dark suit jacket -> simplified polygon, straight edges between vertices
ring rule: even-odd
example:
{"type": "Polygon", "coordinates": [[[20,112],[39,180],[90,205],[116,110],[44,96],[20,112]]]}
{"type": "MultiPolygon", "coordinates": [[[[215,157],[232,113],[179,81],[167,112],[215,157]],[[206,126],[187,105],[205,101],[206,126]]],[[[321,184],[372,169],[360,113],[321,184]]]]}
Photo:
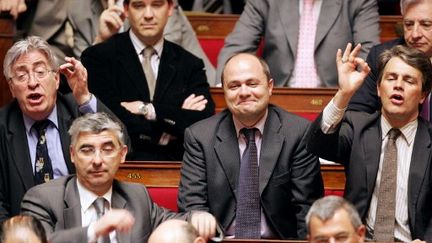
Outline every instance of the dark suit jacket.
{"type": "MultiPolygon", "coordinates": [[[[324,134],[320,129],[321,115],[312,125],[308,133],[308,150],[323,158],[343,164],[345,168],[346,179],[345,192],[344,196],[355,205],[364,223],[369,207],[374,188],[379,165],[382,141],[381,136],[380,113],[369,114],[364,112],[347,112],[343,121],[336,132],[332,134],[324,134]]],[[[408,182],[408,213],[410,230],[413,239],[420,239],[428,241],[432,241],[432,172],[431,160],[432,152],[431,148],[432,132],[432,126],[420,117],[413,149],[408,182]]]]}
{"type": "Polygon", "coordinates": [[[214,114],[214,104],[211,98],[203,67],[203,62],[199,59],[175,44],[165,40],[160,62],[159,70],[153,102],[157,116],[157,121],[148,121],[141,115],[134,115],[121,106],[119,102],[140,100],[146,102],[150,102],[149,92],[142,66],[130,39],[128,31],[114,36],[105,42],[88,48],[83,52],[82,61],[88,71],[89,79],[89,89],[94,93],[121,119],[128,129],[135,155],[128,159],[151,160],[181,160],[183,152],[183,134],[186,127],[197,121],[214,114]],[[204,111],[194,111],[181,109],[184,100],[192,93],[204,96],[209,101],[204,111]],[[157,145],[163,131],[176,136],[177,140],[170,141],[167,147],[157,145]]]}
{"type": "Polygon", "coordinates": [[[390,49],[397,45],[405,45],[405,40],[401,38],[393,40],[372,47],[367,57],[367,62],[371,70],[367,77],[360,88],[356,92],[351,99],[347,110],[364,111],[369,113],[373,113],[381,109],[381,102],[377,94],[377,82],[379,74],[378,66],[380,54],[386,50],[390,49]]]}
{"type": "MultiPolygon", "coordinates": [[[[22,204],[22,213],[34,216],[42,223],[49,237],[50,242],[74,242],[78,243],[87,242],[87,231],[88,227],[82,227],[81,209],[80,198],[78,191],[76,180],[76,176],[68,176],[31,188],[25,195],[22,204]]],[[[135,218],[135,222],[131,231],[127,233],[118,233],[117,237],[120,243],[125,243],[146,242],[152,231],[163,221],[170,218],[181,218],[185,220],[189,218],[189,214],[177,214],[166,209],[159,207],[153,203],[146,189],[143,185],[131,183],[125,183],[114,180],[113,184],[112,203],[111,208],[124,209],[130,211],[135,218]]]]}
{"type": "MultiPolygon", "coordinates": [[[[306,152],[305,144],[303,138],[309,123],[304,119],[288,113],[277,107],[270,105],[267,119],[265,124],[259,163],[261,205],[268,222],[276,236],[282,239],[306,237],[305,216],[314,200],[323,196],[323,185],[318,158],[306,152]]],[[[185,130],[185,154],[181,171],[181,179],[179,188],[178,205],[180,211],[195,210],[203,210],[212,213],[226,230],[234,219],[236,210],[236,197],[240,164],[240,156],[238,146],[238,141],[231,113],[227,109],[217,115],[197,123],[185,130]]]]}
{"type": "MultiPolygon", "coordinates": [[[[0,223],[10,217],[18,214],[20,209],[20,204],[25,192],[30,188],[34,186],[33,175],[33,170],[28,145],[22,113],[16,100],[15,100],[0,110],[0,223]]],[[[69,173],[75,173],[74,167],[70,160],[69,146],[70,142],[70,138],[68,130],[73,120],[77,117],[81,115],[78,109],[78,105],[72,95],[63,96],[58,93],[57,100],[57,113],[59,130],[63,153],[69,173]]],[[[97,106],[97,111],[110,111],[98,101],[97,106]]]]}

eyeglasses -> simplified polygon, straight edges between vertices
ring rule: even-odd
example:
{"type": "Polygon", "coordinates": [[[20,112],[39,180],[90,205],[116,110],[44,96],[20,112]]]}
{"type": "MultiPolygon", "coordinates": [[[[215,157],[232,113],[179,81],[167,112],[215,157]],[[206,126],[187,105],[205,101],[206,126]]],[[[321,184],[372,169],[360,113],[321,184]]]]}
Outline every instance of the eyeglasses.
{"type": "Polygon", "coordinates": [[[77,154],[80,158],[87,160],[90,160],[96,157],[97,153],[99,153],[99,156],[105,159],[109,159],[114,157],[118,154],[116,153],[122,148],[117,148],[109,146],[110,147],[102,147],[101,149],[97,149],[93,147],[85,147],[78,149],[77,154]]]}
{"type": "Polygon", "coordinates": [[[56,72],[53,70],[49,70],[45,68],[39,68],[36,70],[31,72],[29,71],[21,71],[17,72],[15,76],[11,77],[12,78],[10,79],[19,84],[27,83],[30,79],[30,73],[33,73],[33,77],[37,79],[37,80],[41,80],[47,77],[48,73],[52,72],[56,72]]]}

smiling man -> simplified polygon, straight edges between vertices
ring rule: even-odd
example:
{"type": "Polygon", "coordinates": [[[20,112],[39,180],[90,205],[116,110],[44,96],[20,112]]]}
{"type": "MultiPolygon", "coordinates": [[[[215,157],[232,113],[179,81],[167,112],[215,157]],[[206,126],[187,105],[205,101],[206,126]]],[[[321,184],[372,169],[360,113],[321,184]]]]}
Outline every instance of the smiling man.
{"type": "Polygon", "coordinates": [[[207,212],[198,212],[177,214],[154,204],[144,186],[139,184],[121,182],[114,179],[116,173],[121,163],[124,163],[128,148],[125,142],[121,125],[113,120],[105,113],[93,113],[81,117],[75,120],[69,130],[71,137],[70,153],[72,162],[76,165],[76,175],[65,177],[34,187],[27,192],[22,203],[22,213],[34,216],[41,222],[47,233],[50,242],[102,242],[106,243],[111,242],[126,243],[147,242],[149,236],[153,230],[166,219],[177,218],[190,221],[198,230],[201,236],[207,239],[215,234],[216,228],[216,220],[207,212]]]}
{"type": "Polygon", "coordinates": [[[73,58],[66,58],[65,63],[59,66],[53,52],[48,43],[38,37],[30,37],[15,43],[8,51],[4,60],[3,70],[14,100],[0,110],[0,222],[19,213],[19,206],[25,192],[33,186],[55,178],[74,173],[75,169],[70,159],[68,146],[70,142],[67,131],[74,118],[84,113],[109,110],[90,93],[87,87],[87,72],[81,63],[73,58]],[[62,95],[56,91],[59,86],[60,72],[67,77],[72,93],[67,95],[62,95]]]}
{"type": "Polygon", "coordinates": [[[346,182],[344,195],[357,209],[363,222],[366,226],[366,239],[384,242],[396,241],[407,242],[418,239],[430,242],[432,238],[432,211],[430,206],[432,202],[432,147],[432,125],[419,116],[419,108],[431,90],[432,74],[432,65],[429,59],[423,52],[400,45],[383,52],[380,58],[377,92],[382,104],[381,111],[371,114],[364,112],[345,111],[351,97],[362,84],[370,69],[363,59],[357,57],[361,46],[356,46],[352,52],[350,43],[344,53],[339,50],[336,61],[339,75],[339,90],[308,131],[308,150],[323,158],[345,165],[346,182]]]}
{"type": "Polygon", "coordinates": [[[128,129],[132,144],[133,151],[130,155],[129,160],[181,160],[184,151],[183,146],[184,129],[195,122],[210,116],[214,113],[214,104],[211,97],[205,73],[203,61],[179,46],[163,38],[163,32],[168,19],[172,13],[174,5],[173,0],[124,0],[124,12],[129,21],[131,28],[126,32],[114,35],[106,41],[88,48],[83,53],[81,58],[89,73],[89,88],[121,119],[128,129]]]}
{"type": "Polygon", "coordinates": [[[235,55],[228,60],[223,71],[223,89],[228,109],[212,117],[197,123],[185,130],[185,148],[178,199],[178,206],[181,211],[194,210],[203,210],[212,213],[222,225],[227,236],[238,238],[306,239],[306,228],[304,218],[311,204],[323,194],[323,187],[318,158],[306,152],[303,137],[310,122],[268,103],[272,93],[273,83],[268,66],[263,60],[253,55],[244,53],[235,55]]]}

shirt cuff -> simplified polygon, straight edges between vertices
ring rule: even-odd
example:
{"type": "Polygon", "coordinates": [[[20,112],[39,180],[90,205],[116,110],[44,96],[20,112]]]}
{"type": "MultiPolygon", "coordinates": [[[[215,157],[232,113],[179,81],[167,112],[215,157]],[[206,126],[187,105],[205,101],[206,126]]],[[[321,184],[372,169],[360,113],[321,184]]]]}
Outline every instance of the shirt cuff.
{"type": "Polygon", "coordinates": [[[340,109],[334,105],[333,99],[332,99],[323,110],[323,114],[321,124],[321,129],[323,133],[327,134],[334,133],[336,130],[337,125],[340,123],[343,118],[346,108],[340,109]]]}
{"type": "Polygon", "coordinates": [[[96,243],[97,241],[96,234],[94,230],[94,226],[95,222],[94,222],[90,224],[87,231],[87,235],[88,243],[96,243]]]}
{"type": "Polygon", "coordinates": [[[96,98],[92,93],[91,96],[90,100],[79,106],[79,110],[82,114],[93,113],[97,112],[97,100],[96,98]]]}

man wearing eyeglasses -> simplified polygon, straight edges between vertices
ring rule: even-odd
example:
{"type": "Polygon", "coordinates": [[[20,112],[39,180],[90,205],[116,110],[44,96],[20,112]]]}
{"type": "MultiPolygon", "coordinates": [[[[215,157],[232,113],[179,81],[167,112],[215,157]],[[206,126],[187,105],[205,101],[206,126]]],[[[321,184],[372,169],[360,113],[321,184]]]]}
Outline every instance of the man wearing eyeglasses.
{"type": "Polygon", "coordinates": [[[55,178],[75,173],[74,167],[70,160],[69,149],[70,140],[67,131],[74,118],[84,113],[109,110],[90,93],[87,87],[87,71],[80,62],[73,58],[66,58],[64,64],[59,66],[49,45],[39,37],[29,37],[17,42],[11,47],[5,56],[3,70],[14,100],[0,110],[0,222],[19,213],[20,203],[25,192],[33,186],[55,178]],[[60,73],[65,75],[72,90],[71,94],[64,96],[57,92],[60,73]]]}
{"type": "Polygon", "coordinates": [[[201,236],[207,239],[215,234],[216,228],[216,220],[210,213],[197,211],[193,212],[178,214],[160,207],[153,203],[145,187],[139,184],[120,182],[114,179],[120,164],[124,162],[128,148],[125,144],[123,131],[120,124],[114,121],[105,113],[96,113],[85,115],[76,119],[69,130],[71,137],[70,153],[72,162],[76,165],[76,175],[60,178],[32,188],[25,194],[22,204],[22,213],[32,215],[41,221],[48,235],[49,242],[115,242],[147,242],[150,233],[160,224],[167,219],[176,218],[190,221],[198,231],[201,236]]]}

